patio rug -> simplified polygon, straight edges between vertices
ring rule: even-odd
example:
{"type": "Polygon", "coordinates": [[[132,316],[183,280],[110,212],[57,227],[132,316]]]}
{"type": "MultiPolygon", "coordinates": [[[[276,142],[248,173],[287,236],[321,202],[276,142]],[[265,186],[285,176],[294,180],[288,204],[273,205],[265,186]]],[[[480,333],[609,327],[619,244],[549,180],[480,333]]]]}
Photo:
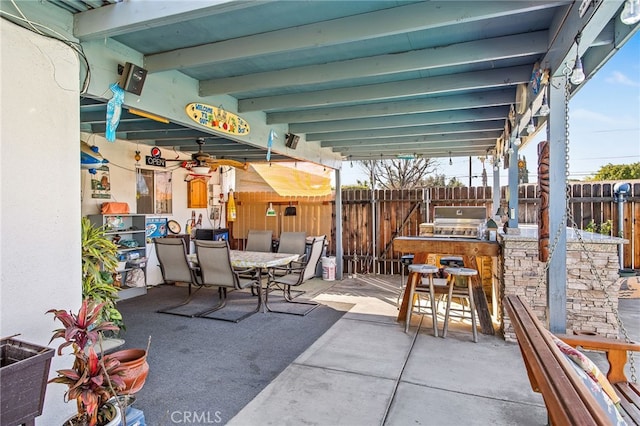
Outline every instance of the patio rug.
{"type": "MultiPolygon", "coordinates": [[[[123,315],[126,329],[121,335],[126,341],[124,348],[145,347],[150,338],[150,347],[148,361],[150,368],[144,387],[138,392],[134,406],[144,412],[146,424],[155,426],[172,425],[179,423],[204,424],[224,424],[236,414],[281,372],[339,319],[353,305],[336,303],[320,305],[305,317],[274,313],[257,313],[237,323],[200,318],[193,318],[157,313],[157,310],[179,302],[187,296],[187,288],[162,285],[148,289],[147,295],[118,302],[117,306],[123,315]]],[[[246,291],[229,292],[227,307],[210,315],[233,318],[256,309],[257,299],[246,291]]],[[[217,290],[203,289],[196,293],[191,304],[181,308],[182,312],[192,313],[217,303],[217,290]]],[[[269,297],[270,307],[280,310],[285,304],[275,291],[269,297]]]]}

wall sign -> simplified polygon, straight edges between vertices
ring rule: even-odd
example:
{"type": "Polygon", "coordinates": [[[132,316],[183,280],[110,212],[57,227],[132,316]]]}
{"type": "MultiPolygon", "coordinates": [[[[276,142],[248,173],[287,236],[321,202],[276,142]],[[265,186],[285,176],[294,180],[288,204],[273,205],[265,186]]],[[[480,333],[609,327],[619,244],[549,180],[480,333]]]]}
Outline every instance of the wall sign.
{"type": "Polygon", "coordinates": [[[96,169],[96,174],[91,175],[91,187],[92,191],[91,198],[106,199],[111,199],[110,188],[110,181],[109,166],[102,166],[96,169]]]}
{"type": "Polygon", "coordinates": [[[191,119],[197,123],[216,130],[227,133],[237,135],[246,135],[250,133],[250,127],[247,121],[237,115],[227,111],[222,108],[200,103],[190,103],[185,108],[186,113],[191,119]]]}
{"type": "Polygon", "coordinates": [[[146,165],[153,166],[162,167],[166,167],[166,160],[163,158],[161,158],[161,150],[157,147],[153,147],[151,150],[151,156],[145,156],[146,164],[146,165]]]}
{"type": "Polygon", "coordinates": [[[161,237],[165,237],[167,235],[168,225],[167,227],[168,219],[166,218],[146,218],[146,235],[148,239],[152,239],[161,237]]]}

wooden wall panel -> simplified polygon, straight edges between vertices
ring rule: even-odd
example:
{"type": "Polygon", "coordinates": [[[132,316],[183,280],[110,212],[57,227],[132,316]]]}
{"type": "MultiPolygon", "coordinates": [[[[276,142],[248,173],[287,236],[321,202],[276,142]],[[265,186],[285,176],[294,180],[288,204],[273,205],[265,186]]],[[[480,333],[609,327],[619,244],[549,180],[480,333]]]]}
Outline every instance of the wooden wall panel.
{"type": "Polygon", "coordinates": [[[309,236],[326,235],[330,240],[333,227],[331,217],[334,207],[333,196],[319,197],[282,197],[270,192],[261,192],[257,193],[234,193],[237,212],[237,218],[232,227],[232,238],[237,240],[238,248],[243,248],[246,237],[249,229],[266,230],[273,230],[274,238],[278,238],[282,231],[305,231],[309,236]],[[284,211],[290,204],[296,206],[296,216],[284,216],[284,211]],[[276,217],[267,217],[266,212],[270,202],[276,212],[276,217]]]}

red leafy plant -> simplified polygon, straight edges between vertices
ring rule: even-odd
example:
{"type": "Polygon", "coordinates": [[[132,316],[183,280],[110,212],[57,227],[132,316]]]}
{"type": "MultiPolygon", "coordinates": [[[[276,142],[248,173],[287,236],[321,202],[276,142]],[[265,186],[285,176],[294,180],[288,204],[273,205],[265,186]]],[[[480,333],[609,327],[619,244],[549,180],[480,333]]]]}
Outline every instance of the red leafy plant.
{"type": "Polygon", "coordinates": [[[64,342],[58,347],[58,355],[62,355],[62,350],[66,347],[71,346],[73,350],[74,362],[72,369],[57,370],[58,376],[48,382],[68,385],[68,391],[64,394],[67,401],[76,399],[78,410],[74,424],[95,426],[101,423],[104,410],[110,409],[106,403],[116,395],[117,390],[124,389],[125,383],[121,376],[123,371],[118,360],[108,355],[100,356],[96,353],[94,346],[99,343],[102,332],[110,330],[118,331],[118,327],[114,323],[101,321],[100,316],[104,303],[97,303],[85,298],[77,315],[66,311],[53,309],[47,312],[53,314],[65,327],[55,330],[50,342],[57,338],[64,338],[64,342]]]}

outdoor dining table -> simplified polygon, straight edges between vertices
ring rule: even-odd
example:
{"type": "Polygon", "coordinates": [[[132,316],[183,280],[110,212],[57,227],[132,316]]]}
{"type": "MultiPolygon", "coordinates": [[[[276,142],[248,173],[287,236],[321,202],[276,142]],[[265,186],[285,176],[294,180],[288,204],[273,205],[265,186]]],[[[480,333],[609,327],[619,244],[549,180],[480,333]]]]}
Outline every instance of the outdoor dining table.
{"type": "MultiPolygon", "coordinates": [[[[258,297],[259,295],[261,302],[262,312],[266,313],[265,293],[266,289],[262,284],[263,273],[267,273],[270,268],[287,265],[299,258],[298,254],[277,253],[236,250],[230,250],[230,260],[233,267],[238,269],[247,268],[254,268],[258,271],[258,275],[260,284],[258,297]]],[[[188,260],[197,265],[197,254],[188,254],[188,260]]]]}

